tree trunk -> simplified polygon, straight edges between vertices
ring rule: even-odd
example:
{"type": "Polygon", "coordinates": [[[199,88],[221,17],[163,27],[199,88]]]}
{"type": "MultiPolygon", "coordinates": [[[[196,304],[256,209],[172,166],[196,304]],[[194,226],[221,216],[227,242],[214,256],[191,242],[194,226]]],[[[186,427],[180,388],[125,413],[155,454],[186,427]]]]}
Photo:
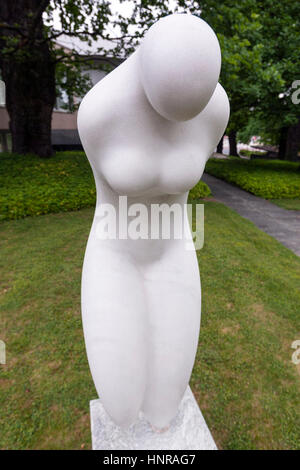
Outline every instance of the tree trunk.
{"type": "MultiPolygon", "coordinates": [[[[55,68],[47,40],[43,42],[43,30],[42,13],[39,8],[43,2],[39,0],[10,0],[10,2],[0,2],[0,12],[1,20],[10,25],[21,24],[26,34],[22,47],[14,52],[5,54],[0,60],[1,73],[6,86],[6,105],[10,120],[10,127],[12,138],[12,151],[23,154],[34,153],[42,157],[50,157],[53,152],[51,144],[51,125],[52,113],[55,101],[55,68]],[[35,18],[36,24],[32,30],[32,22],[35,18]]],[[[1,30],[2,35],[13,36],[17,34],[13,29],[1,30]]]]}
{"type": "Polygon", "coordinates": [[[289,127],[287,133],[286,150],[285,155],[285,159],[288,160],[293,161],[297,161],[298,159],[298,153],[300,149],[300,118],[296,124],[289,127]]]}
{"type": "Polygon", "coordinates": [[[237,149],[236,133],[235,131],[231,131],[229,134],[229,145],[230,149],[229,154],[232,156],[238,156],[237,149]]]}
{"type": "Polygon", "coordinates": [[[7,134],[4,132],[0,132],[0,140],[3,153],[4,152],[8,152],[7,138],[7,134]]]}
{"type": "Polygon", "coordinates": [[[279,147],[278,158],[282,160],[284,160],[285,159],[287,142],[287,133],[288,129],[287,127],[283,127],[280,131],[279,147]]]}
{"type": "Polygon", "coordinates": [[[222,154],[223,152],[223,145],[224,135],[223,135],[220,141],[217,146],[217,153],[218,153],[222,154]]]}

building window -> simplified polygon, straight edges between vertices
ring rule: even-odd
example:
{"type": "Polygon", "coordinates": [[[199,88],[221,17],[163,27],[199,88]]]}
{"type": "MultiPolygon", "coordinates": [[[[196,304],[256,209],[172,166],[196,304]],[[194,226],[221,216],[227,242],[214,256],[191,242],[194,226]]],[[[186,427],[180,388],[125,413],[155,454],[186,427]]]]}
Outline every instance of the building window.
{"type": "Polygon", "coordinates": [[[58,111],[72,112],[73,108],[73,99],[68,95],[66,91],[61,88],[58,89],[58,94],[54,108],[57,112],[58,111]]]}
{"type": "Polygon", "coordinates": [[[6,104],[6,96],[5,87],[5,83],[4,81],[0,79],[0,106],[5,106],[6,104]]]}

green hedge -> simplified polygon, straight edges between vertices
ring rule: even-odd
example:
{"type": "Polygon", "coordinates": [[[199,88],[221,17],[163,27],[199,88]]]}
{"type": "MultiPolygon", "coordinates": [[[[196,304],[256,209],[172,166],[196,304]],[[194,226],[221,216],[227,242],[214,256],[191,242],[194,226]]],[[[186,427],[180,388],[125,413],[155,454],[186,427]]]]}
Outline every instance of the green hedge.
{"type": "Polygon", "coordinates": [[[232,160],[210,159],[207,163],[205,171],[210,174],[231,183],[236,185],[249,192],[266,199],[293,199],[300,198],[300,168],[299,163],[289,162],[277,160],[232,160]]]}
{"type": "Polygon", "coordinates": [[[241,156],[245,156],[250,157],[252,155],[257,155],[262,157],[262,156],[266,155],[266,152],[262,152],[253,150],[241,149],[239,152],[239,153],[241,156]]]}
{"type": "Polygon", "coordinates": [[[28,216],[74,210],[95,205],[95,187],[92,172],[83,152],[61,152],[49,159],[41,159],[33,155],[0,154],[0,219],[16,219],[28,216]]]}
{"type": "MultiPolygon", "coordinates": [[[[0,220],[18,219],[28,216],[33,216],[50,213],[76,210],[95,205],[96,195],[94,180],[90,166],[83,152],[58,152],[55,156],[49,159],[41,159],[33,155],[21,155],[4,153],[0,154],[0,220]]],[[[200,181],[191,192],[192,199],[204,197],[210,194],[210,189],[200,181]]]]}
{"type": "Polygon", "coordinates": [[[208,185],[205,183],[201,181],[200,181],[190,190],[189,194],[189,198],[190,200],[201,199],[207,197],[211,195],[211,191],[208,185]]]}

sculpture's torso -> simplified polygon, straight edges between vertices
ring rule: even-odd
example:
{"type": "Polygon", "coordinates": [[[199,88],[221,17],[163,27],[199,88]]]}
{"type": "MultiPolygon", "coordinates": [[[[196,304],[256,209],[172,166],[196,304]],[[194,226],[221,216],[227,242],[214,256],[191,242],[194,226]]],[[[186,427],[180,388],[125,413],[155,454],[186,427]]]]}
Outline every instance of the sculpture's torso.
{"type": "Polygon", "coordinates": [[[222,109],[224,104],[228,102],[226,94],[219,84],[214,95],[204,111],[193,119],[185,122],[177,122],[169,121],[159,115],[151,106],[138,79],[137,52],[125,62],[94,87],[86,96],[80,108],[79,121],[80,135],[89,159],[98,177],[104,177],[113,190],[120,194],[131,196],[170,194],[180,194],[187,191],[197,183],[201,177],[207,158],[213,152],[218,126],[222,132],[229,109],[222,109]],[[212,120],[214,124],[213,130],[211,126],[212,120]]]}
{"type": "Polygon", "coordinates": [[[198,341],[201,306],[200,280],[195,252],[185,250],[185,240],[99,240],[96,235],[97,209],[103,203],[111,203],[118,210],[119,195],[128,195],[128,206],[140,202],[150,207],[151,203],[185,204],[188,191],[201,177],[207,159],[224,131],[228,117],[227,95],[219,85],[206,108],[194,119],[184,122],[172,122],[159,115],[148,102],[139,80],[135,54],[98,84],[88,94],[80,107],[78,125],[81,139],[94,172],[97,189],[97,207],[85,257],[82,282],[82,309],[84,330],[89,361],[95,385],[107,411],[119,425],[128,425],[135,420],[139,411],[143,411],[153,426],[165,427],[174,416],[187,386],[192,369],[198,341]]]}

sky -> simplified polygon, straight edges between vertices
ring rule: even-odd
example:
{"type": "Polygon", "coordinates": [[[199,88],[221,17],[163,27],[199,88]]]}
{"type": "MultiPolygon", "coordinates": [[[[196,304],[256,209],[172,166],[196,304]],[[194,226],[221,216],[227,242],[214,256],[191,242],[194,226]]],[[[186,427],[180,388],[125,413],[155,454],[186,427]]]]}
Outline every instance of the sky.
{"type": "MultiPolygon", "coordinates": [[[[117,0],[111,0],[110,5],[111,3],[111,9],[113,14],[119,13],[126,17],[129,17],[132,11],[133,6],[134,2],[129,0],[121,3],[117,0]]],[[[54,13],[54,28],[58,30],[62,29],[61,28],[61,24],[59,18],[58,11],[57,11],[55,12],[54,13]]]]}
{"type": "MultiPolygon", "coordinates": [[[[118,0],[111,0],[110,3],[111,10],[113,14],[113,15],[119,13],[123,16],[126,17],[130,17],[133,7],[133,6],[135,2],[130,0],[120,3],[120,1],[118,0]]],[[[58,12],[57,10],[55,13],[54,11],[54,28],[58,30],[62,29],[61,28],[61,25],[58,12]]],[[[168,0],[169,5],[172,11],[173,11],[178,1],[174,0],[168,0]]],[[[111,25],[109,28],[109,32],[114,33],[116,33],[111,25]]]]}
{"type": "MultiPolygon", "coordinates": [[[[95,54],[100,46],[107,50],[115,47],[116,45],[101,38],[95,41],[89,46],[86,42],[82,42],[79,38],[63,35],[58,38],[57,42],[62,45],[76,50],[77,52],[87,54],[95,54]]],[[[113,16],[118,13],[125,17],[130,17],[132,12],[135,1],[129,0],[122,2],[118,0],[110,0],[110,6],[113,16]]],[[[53,25],[55,30],[61,30],[62,28],[59,16],[59,9],[53,12],[53,25]]],[[[108,25],[106,31],[112,39],[120,36],[120,30],[112,25],[108,25]]],[[[167,0],[167,3],[173,12],[177,4],[177,0],[167,0]]],[[[136,26],[131,25],[129,29],[130,34],[134,34],[138,30],[136,26]]]]}

